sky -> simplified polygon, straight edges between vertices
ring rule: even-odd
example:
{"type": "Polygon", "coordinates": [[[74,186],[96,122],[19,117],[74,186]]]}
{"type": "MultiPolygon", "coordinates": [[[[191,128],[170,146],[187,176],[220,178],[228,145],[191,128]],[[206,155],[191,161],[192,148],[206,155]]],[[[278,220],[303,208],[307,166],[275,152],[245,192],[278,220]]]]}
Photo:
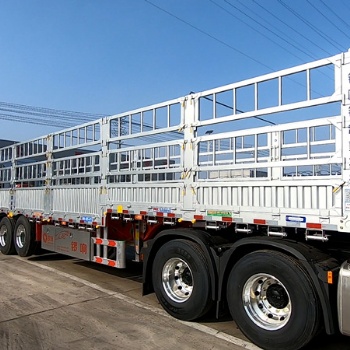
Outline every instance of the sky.
{"type": "Polygon", "coordinates": [[[60,130],[52,124],[65,126],[65,120],[54,118],[43,125],[32,123],[33,114],[23,114],[23,109],[32,112],[38,107],[64,111],[84,112],[87,118],[95,119],[99,116],[117,114],[183,96],[192,91],[198,92],[337,54],[350,48],[350,3],[345,0],[129,0],[0,0],[0,138],[22,141],[60,130]],[[12,106],[23,105],[22,114],[15,113],[12,106]]]}

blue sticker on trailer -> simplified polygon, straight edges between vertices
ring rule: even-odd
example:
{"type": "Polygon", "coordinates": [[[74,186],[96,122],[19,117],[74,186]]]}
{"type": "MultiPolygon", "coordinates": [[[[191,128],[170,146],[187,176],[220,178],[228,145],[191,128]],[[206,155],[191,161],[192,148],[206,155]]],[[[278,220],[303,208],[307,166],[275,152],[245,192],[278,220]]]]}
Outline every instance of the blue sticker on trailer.
{"type": "Polygon", "coordinates": [[[289,222],[302,223],[306,223],[306,217],[301,216],[287,215],[286,217],[286,221],[289,222]]]}
{"type": "Polygon", "coordinates": [[[88,223],[92,223],[93,219],[92,217],[84,216],[81,218],[84,222],[88,223]]]}
{"type": "Polygon", "coordinates": [[[166,213],[170,213],[173,211],[171,210],[173,209],[164,207],[161,207],[157,208],[153,208],[153,211],[156,212],[166,213]]]}

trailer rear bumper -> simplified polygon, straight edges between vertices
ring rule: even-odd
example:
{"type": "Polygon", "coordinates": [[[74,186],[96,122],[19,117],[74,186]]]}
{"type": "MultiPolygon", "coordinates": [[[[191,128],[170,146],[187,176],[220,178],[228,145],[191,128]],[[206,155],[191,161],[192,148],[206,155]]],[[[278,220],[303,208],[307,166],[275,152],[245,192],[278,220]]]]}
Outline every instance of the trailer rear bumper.
{"type": "Polygon", "coordinates": [[[339,329],[342,334],[350,336],[350,259],[345,261],[341,266],[339,277],[338,286],[338,313],[339,329]]]}

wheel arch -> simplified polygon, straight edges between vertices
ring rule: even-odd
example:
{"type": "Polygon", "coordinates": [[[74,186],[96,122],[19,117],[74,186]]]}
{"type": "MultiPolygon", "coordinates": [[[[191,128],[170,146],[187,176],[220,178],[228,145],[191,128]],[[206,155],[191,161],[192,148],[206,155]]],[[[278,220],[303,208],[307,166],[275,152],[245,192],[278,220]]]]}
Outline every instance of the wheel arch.
{"type": "Polygon", "coordinates": [[[1,220],[6,217],[13,223],[15,223],[17,218],[16,216],[9,215],[5,212],[0,212],[0,220],[1,220]]]}
{"type": "Polygon", "coordinates": [[[233,244],[231,248],[223,253],[220,260],[219,266],[218,297],[220,302],[226,299],[226,294],[227,278],[233,266],[245,255],[252,252],[260,250],[273,250],[287,255],[299,261],[311,279],[313,284],[322,309],[323,323],[327,334],[334,334],[336,327],[336,308],[332,306],[329,298],[330,294],[330,290],[327,281],[327,271],[333,271],[336,275],[339,270],[339,263],[321,251],[311,246],[297,242],[278,239],[274,239],[269,237],[244,238],[233,244]]]}
{"type": "Polygon", "coordinates": [[[218,276],[217,271],[218,259],[213,250],[213,243],[209,234],[204,231],[184,228],[185,229],[170,229],[162,231],[153,239],[146,242],[144,242],[144,247],[142,248],[143,260],[143,296],[154,292],[152,281],[152,268],[155,256],[160,247],[165,243],[175,239],[185,239],[197,243],[201,248],[208,262],[211,285],[211,291],[213,300],[217,300],[217,288],[218,276]]]}

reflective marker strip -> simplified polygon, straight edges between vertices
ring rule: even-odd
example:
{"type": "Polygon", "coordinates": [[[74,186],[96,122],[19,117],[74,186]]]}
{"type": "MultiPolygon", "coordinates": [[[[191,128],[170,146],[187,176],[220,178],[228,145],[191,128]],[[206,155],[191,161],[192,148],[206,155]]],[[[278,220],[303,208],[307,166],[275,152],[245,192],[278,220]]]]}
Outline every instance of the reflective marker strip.
{"type": "Polygon", "coordinates": [[[332,271],[328,271],[327,274],[327,283],[329,284],[333,284],[333,273],[332,271]]]}
{"type": "Polygon", "coordinates": [[[229,217],[222,217],[222,221],[225,222],[233,222],[233,218],[229,217]]]}
{"type": "Polygon", "coordinates": [[[322,224],[318,223],[306,223],[306,228],[318,229],[322,229],[322,224]]]}
{"type": "Polygon", "coordinates": [[[105,265],[112,267],[117,267],[117,262],[113,260],[103,258],[94,256],[93,259],[94,262],[105,265]]]}
{"type": "Polygon", "coordinates": [[[118,242],[113,240],[104,239],[100,238],[94,238],[93,236],[92,240],[93,238],[93,243],[95,244],[102,245],[106,246],[115,247],[118,245],[118,242]]]}
{"type": "Polygon", "coordinates": [[[254,219],[254,224],[260,224],[265,225],[266,224],[266,220],[262,219],[254,219]]]}

